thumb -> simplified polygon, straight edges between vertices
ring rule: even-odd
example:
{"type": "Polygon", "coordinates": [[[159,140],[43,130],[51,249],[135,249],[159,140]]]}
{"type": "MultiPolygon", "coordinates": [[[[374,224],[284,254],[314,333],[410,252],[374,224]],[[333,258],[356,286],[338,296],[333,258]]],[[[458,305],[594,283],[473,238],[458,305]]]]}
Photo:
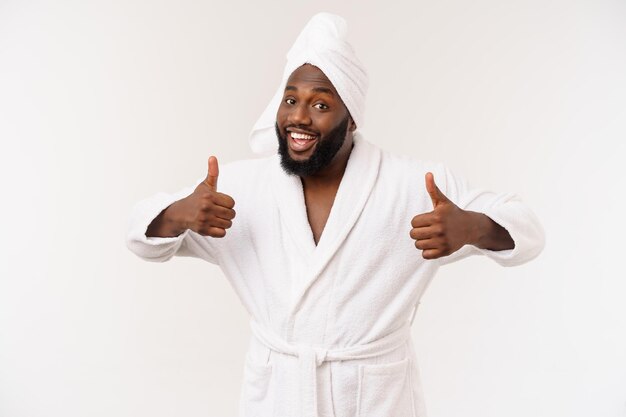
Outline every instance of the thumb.
{"type": "Polygon", "coordinates": [[[431,172],[427,172],[425,177],[426,187],[427,191],[431,198],[434,209],[441,203],[449,201],[446,196],[442,193],[435,183],[434,176],[431,172]]]}
{"type": "Polygon", "coordinates": [[[217,184],[219,173],[218,159],[214,156],[210,156],[208,160],[208,171],[207,176],[204,182],[212,191],[217,191],[217,184]]]}

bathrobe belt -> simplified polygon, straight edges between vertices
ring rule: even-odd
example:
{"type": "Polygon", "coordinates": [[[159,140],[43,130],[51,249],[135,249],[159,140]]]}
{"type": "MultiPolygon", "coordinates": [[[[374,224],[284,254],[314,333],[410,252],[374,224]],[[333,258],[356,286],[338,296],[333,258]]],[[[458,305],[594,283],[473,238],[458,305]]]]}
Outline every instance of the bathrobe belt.
{"type": "Polygon", "coordinates": [[[366,344],[358,345],[335,349],[326,349],[312,346],[291,344],[285,341],[275,334],[259,324],[255,320],[251,320],[251,329],[256,338],[267,347],[276,352],[297,357],[299,364],[300,408],[302,417],[317,417],[317,367],[326,361],[337,361],[363,359],[380,355],[395,350],[408,340],[410,336],[410,322],[406,322],[402,327],[386,336],[366,344]]]}

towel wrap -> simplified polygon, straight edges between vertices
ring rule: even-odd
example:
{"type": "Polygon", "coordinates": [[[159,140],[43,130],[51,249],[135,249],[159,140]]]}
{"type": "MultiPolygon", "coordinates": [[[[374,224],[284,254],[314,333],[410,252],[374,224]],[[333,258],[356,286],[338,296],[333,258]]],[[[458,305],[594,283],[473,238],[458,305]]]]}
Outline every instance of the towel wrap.
{"type": "Polygon", "coordinates": [[[365,102],[369,81],[367,72],[363,64],[357,57],[354,49],[347,39],[348,25],[343,17],[325,12],[315,14],[304,27],[287,54],[287,62],[284,69],[282,79],[276,92],[250,132],[249,142],[253,152],[262,155],[273,155],[279,147],[275,131],[276,115],[283,97],[286,84],[292,72],[302,65],[307,63],[318,67],[326,76],[335,88],[349,112],[358,129],[362,128],[364,123],[365,102]]]}

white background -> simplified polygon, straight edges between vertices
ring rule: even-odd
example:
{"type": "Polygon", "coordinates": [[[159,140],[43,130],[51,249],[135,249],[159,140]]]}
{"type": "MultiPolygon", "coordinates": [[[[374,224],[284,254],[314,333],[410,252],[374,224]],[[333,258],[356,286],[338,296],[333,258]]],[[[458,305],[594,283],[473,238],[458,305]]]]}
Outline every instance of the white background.
{"type": "Polygon", "coordinates": [[[218,268],[196,259],[178,258],[159,264],[141,261],[125,247],[126,224],[132,204],[159,191],[176,192],[205,174],[208,155],[216,154],[222,163],[252,156],[247,146],[247,134],[278,85],[288,49],[307,20],[318,10],[339,13],[349,22],[350,39],[371,74],[364,133],[369,140],[386,149],[444,163],[476,185],[498,191],[516,191],[543,221],[548,245],[537,260],[517,268],[503,268],[485,258],[476,257],[442,268],[423,300],[413,328],[430,417],[477,416],[626,417],[626,275],[623,267],[626,134],[626,2],[605,0],[494,0],[293,2],[93,1],[0,1],[0,220],[0,417],[165,416],[236,416],[243,360],[249,334],[246,314],[218,268]]]}

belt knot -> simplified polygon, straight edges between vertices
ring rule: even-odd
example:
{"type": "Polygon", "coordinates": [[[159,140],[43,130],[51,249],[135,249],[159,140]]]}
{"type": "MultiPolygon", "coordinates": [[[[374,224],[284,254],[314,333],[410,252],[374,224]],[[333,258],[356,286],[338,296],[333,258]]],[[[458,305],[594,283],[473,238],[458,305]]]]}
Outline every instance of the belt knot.
{"type": "Polygon", "coordinates": [[[304,360],[310,363],[313,361],[318,368],[327,358],[328,350],[326,349],[304,345],[297,345],[297,356],[302,360],[304,360]]]}

